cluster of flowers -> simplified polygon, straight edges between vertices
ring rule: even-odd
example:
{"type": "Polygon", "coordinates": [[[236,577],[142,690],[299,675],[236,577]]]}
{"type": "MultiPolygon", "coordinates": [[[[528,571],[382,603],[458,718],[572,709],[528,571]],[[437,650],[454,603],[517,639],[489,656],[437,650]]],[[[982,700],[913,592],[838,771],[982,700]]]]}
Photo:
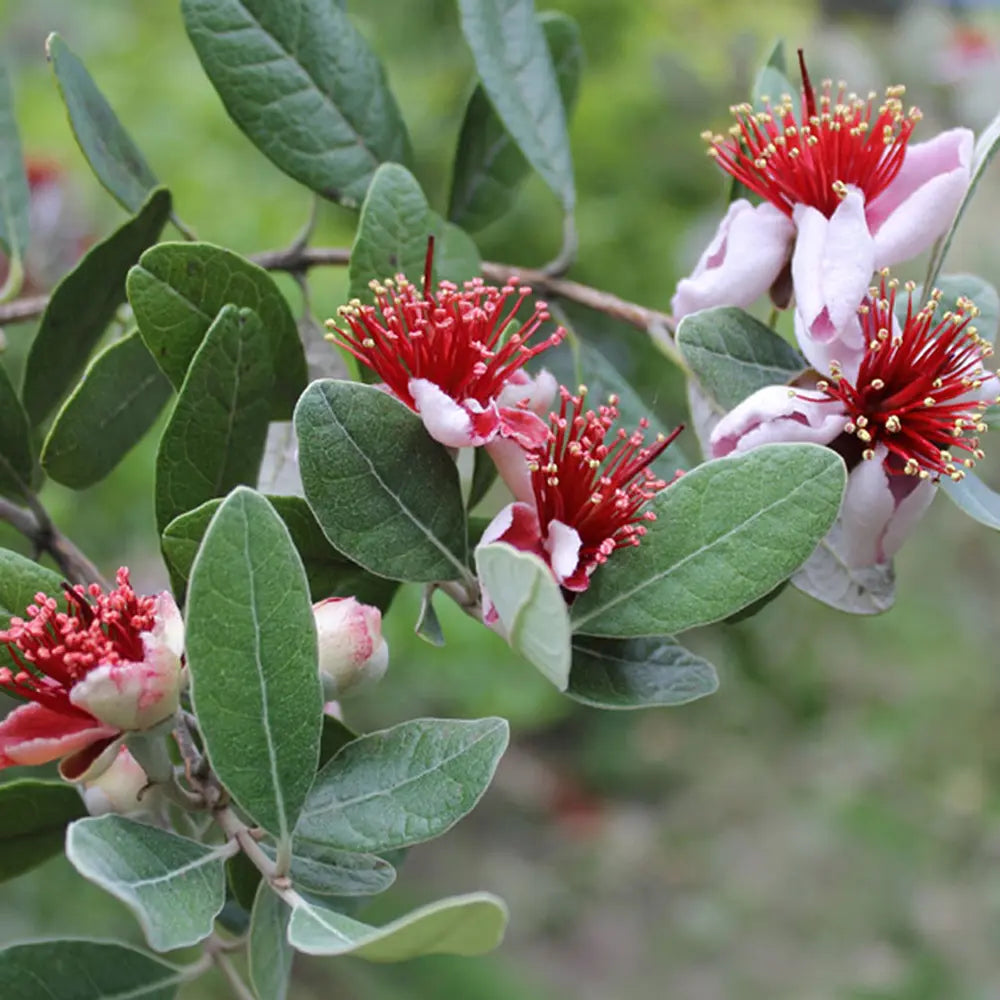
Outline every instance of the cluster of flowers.
{"type": "MultiPolygon", "coordinates": [[[[560,343],[566,333],[561,327],[546,336],[538,336],[549,315],[545,302],[536,302],[529,317],[519,325],[515,315],[531,294],[513,276],[502,289],[475,279],[460,287],[444,280],[432,291],[431,272],[434,240],[430,240],[422,290],[402,276],[382,284],[373,282],[374,306],[353,301],[339,311],[343,327],[330,320],[331,339],[379,376],[385,389],[419,415],[430,436],[449,448],[485,446],[515,500],[498,513],[483,533],[480,544],[501,541],[543,558],[567,596],[586,590],[592,573],[618,548],[638,544],[654,514],[646,503],[669,483],[656,477],[649,467],[681,430],[645,445],[646,420],[633,433],[614,426],[619,414],[615,396],[596,409],[585,409],[586,387],[573,394],[544,370],[530,376],[523,366],[543,351],[560,343]],[[550,412],[558,392],[558,409],[550,412]]],[[[484,595],[485,621],[497,623],[488,596],[484,595]]]]}
{"type": "Polygon", "coordinates": [[[905,317],[895,313],[897,283],[886,270],[927,250],[947,229],[968,186],[974,135],[959,127],[920,144],[909,144],[920,111],[903,107],[903,87],[891,87],[877,107],[875,93],[861,98],[825,81],[817,94],[799,51],[803,95],[798,112],[787,94],[777,104],[764,97],[762,111],[744,103],[731,109],[736,121],[728,136],[705,133],[710,153],[725,172],[762,199],[758,205],[735,199],[690,277],[680,281],[672,303],[676,318],[714,306],[748,306],[768,291],[775,305],[786,308],[794,294],[796,339],[812,369],[793,386],[771,386],[755,393],[719,420],[709,439],[712,458],[743,452],[767,442],[810,441],[834,447],[848,464],[849,480],[841,515],[846,561],[855,568],[888,562],[935,495],[934,485],[943,474],[957,481],[981,454],[977,435],[986,429],[981,412],[997,400],[1000,383],[982,364],[993,351],[971,324],[977,314],[972,302],[960,300],[956,308],[935,317],[941,293],[932,293],[924,306],[914,306],[910,283],[905,317]]]}

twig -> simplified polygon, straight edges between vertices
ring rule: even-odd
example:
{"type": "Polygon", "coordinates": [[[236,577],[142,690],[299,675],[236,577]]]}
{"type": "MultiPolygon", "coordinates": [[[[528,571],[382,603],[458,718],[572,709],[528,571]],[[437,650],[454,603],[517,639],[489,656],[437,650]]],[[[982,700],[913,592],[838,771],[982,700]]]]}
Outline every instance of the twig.
{"type": "Polygon", "coordinates": [[[29,321],[38,317],[44,312],[48,304],[49,296],[45,295],[37,295],[29,297],[22,297],[6,303],[0,304],[0,326],[29,321]]]}
{"type": "Polygon", "coordinates": [[[346,266],[350,259],[350,248],[330,247],[301,247],[294,245],[281,250],[267,251],[252,255],[248,258],[266,270],[286,271],[292,273],[302,273],[315,266],[346,266]]]}
{"type": "Polygon", "coordinates": [[[240,1000],[256,1000],[255,996],[248,986],[244,983],[228,955],[219,949],[210,952],[213,961],[225,977],[234,995],[240,1000]]]}
{"type": "Polygon", "coordinates": [[[45,510],[35,497],[29,497],[27,508],[17,506],[4,498],[0,498],[0,520],[5,521],[30,540],[38,553],[46,552],[50,554],[66,578],[72,583],[87,584],[95,581],[105,589],[109,589],[109,585],[92,562],[65,536],[55,528],[45,510]]]}

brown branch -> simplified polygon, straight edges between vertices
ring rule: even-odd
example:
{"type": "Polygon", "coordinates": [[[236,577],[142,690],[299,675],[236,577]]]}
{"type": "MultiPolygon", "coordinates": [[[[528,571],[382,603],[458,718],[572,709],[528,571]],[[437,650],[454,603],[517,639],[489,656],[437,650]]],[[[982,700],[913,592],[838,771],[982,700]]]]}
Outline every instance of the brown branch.
{"type": "Polygon", "coordinates": [[[33,543],[36,553],[49,553],[67,580],[72,583],[86,584],[96,582],[106,589],[108,585],[96,567],[72,541],[56,529],[45,510],[35,498],[31,498],[28,507],[20,507],[0,497],[0,520],[5,521],[33,543]]]}
{"type": "Polygon", "coordinates": [[[0,327],[6,325],[27,322],[40,316],[45,311],[50,297],[46,295],[37,295],[12,300],[6,303],[0,304],[0,327]]]}

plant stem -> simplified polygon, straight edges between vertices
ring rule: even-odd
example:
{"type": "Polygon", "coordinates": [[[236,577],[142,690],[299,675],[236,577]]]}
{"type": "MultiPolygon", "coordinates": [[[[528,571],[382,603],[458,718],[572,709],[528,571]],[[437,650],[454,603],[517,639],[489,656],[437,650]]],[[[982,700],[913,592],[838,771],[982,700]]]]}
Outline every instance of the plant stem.
{"type": "Polygon", "coordinates": [[[240,1000],[257,1000],[248,986],[244,983],[228,955],[222,951],[217,950],[210,952],[213,962],[220,970],[227,981],[234,995],[240,1000]]]}

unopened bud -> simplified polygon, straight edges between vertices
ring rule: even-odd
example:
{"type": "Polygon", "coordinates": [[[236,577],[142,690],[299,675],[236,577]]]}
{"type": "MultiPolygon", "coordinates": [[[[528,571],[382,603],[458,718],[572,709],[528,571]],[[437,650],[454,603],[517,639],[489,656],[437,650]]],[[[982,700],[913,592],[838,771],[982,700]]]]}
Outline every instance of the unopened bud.
{"type": "Polygon", "coordinates": [[[318,637],[319,669],[324,688],[324,696],[328,700],[355,694],[372,686],[382,678],[388,666],[388,646],[381,634],[381,612],[377,608],[360,603],[353,597],[342,598],[334,597],[317,603],[313,607],[318,637]]]}
{"type": "Polygon", "coordinates": [[[94,817],[108,813],[129,814],[148,810],[151,804],[150,797],[155,795],[155,789],[147,789],[149,781],[145,772],[126,747],[121,745],[111,765],[94,780],[83,783],[83,798],[89,813],[94,817]]]}

